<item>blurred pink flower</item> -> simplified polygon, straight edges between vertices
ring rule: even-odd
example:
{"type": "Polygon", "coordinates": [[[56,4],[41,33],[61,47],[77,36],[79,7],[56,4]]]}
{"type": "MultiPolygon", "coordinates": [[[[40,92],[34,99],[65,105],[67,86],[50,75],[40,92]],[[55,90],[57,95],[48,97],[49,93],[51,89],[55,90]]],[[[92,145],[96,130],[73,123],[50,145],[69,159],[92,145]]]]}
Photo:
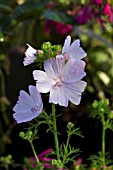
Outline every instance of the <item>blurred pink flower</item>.
{"type": "Polygon", "coordinates": [[[73,26],[69,24],[66,24],[58,22],[51,20],[46,20],[45,23],[45,30],[48,34],[49,33],[53,30],[52,29],[56,30],[54,31],[60,34],[65,35],[69,33],[69,32],[73,30],[73,26]]]}
{"type": "MultiPolygon", "coordinates": [[[[43,165],[44,167],[48,169],[49,168],[51,168],[51,163],[50,163],[52,159],[50,158],[45,157],[48,155],[46,154],[50,154],[52,151],[52,149],[50,148],[46,150],[38,155],[39,162],[40,161],[43,165]]],[[[29,162],[35,169],[37,166],[35,157],[31,157],[29,160],[29,162]]],[[[26,170],[28,169],[23,169],[26,170]]]]}
{"type": "Polygon", "coordinates": [[[73,30],[73,26],[69,24],[59,23],[61,22],[56,22],[56,32],[57,32],[64,35],[68,34],[69,32],[73,30]]]}
{"type": "Polygon", "coordinates": [[[95,4],[96,2],[96,5],[101,5],[102,4],[102,0],[90,0],[90,3],[94,3],[95,4]]]}
{"type": "Polygon", "coordinates": [[[75,20],[80,24],[87,24],[89,19],[90,21],[92,18],[92,6],[90,5],[86,6],[83,6],[83,7],[77,16],[75,16],[75,20]]]}
{"type": "Polygon", "coordinates": [[[109,20],[112,24],[113,20],[113,8],[107,1],[104,6],[103,13],[104,15],[108,15],[109,16],[109,20]]]}
{"type": "Polygon", "coordinates": [[[78,158],[78,160],[77,161],[73,163],[74,168],[75,167],[82,164],[82,158],[78,158]]]}

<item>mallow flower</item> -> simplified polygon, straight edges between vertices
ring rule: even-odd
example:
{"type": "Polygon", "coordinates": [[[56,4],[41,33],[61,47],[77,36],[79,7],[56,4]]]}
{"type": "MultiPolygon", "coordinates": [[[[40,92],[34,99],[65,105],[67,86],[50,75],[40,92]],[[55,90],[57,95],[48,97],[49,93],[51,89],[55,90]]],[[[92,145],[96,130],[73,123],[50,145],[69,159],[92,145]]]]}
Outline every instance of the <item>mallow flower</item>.
{"type": "Polygon", "coordinates": [[[30,95],[24,91],[22,90],[20,91],[19,100],[18,100],[16,105],[14,106],[13,110],[15,113],[14,112],[13,117],[17,122],[18,123],[26,122],[30,121],[38,116],[39,116],[39,115],[42,111],[43,106],[42,99],[40,94],[37,90],[35,86],[30,85],[29,87],[29,91],[30,95]]]}
{"type": "Polygon", "coordinates": [[[75,40],[71,45],[71,37],[72,36],[68,35],[65,40],[64,45],[62,51],[62,53],[66,60],[67,59],[80,59],[84,58],[87,54],[85,52],[80,46],[80,40],[79,39],[75,40]]]}
{"type": "Polygon", "coordinates": [[[59,104],[59,105],[67,107],[68,105],[68,100],[77,105],[80,103],[81,98],[81,94],[86,86],[86,82],[81,80],[86,74],[83,69],[84,69],[85,65],[85,62],[81,60],[71,59],[66,62],[68,63],[65,63],[65,59],[60,55],[60,57],[54,58],[49,59],[44,62],[44,68],[45,72],[40,70],[37,70],[33,71],[34,80],[36,80],[36,87],[39,92],[44,93],[50,92],[49,101],[49,103],[59,104]]]}
{"type": "Polygon", "coordinates": [[[33,63],[36,58],[37,50],[32,47],[28,44],[27,43],[28,47],[28,48],[25,52],[25,56],[27,57],[25,57],[23,62],[24,66],[26,66],[32,63],[33,63]]]}

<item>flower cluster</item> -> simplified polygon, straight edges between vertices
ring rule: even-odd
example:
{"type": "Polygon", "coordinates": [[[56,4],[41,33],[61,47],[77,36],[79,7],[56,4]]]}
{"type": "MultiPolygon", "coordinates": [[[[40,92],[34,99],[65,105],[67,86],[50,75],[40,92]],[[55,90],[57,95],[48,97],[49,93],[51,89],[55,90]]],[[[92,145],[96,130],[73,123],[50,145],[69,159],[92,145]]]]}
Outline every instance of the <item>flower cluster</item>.
{"type": "MultiPolygon", "coordinates": [[[[13,110],[15,113],[14,112],[13,116],[17,122],[18,123],[26,122],[31,120],[36,117],[42,112],[43,106],[42,99],[40,93],[46,93],[50,92],[49,99],[49,103],[60,104],[58,105],[67,107],[69,103],[69,101],[76,105],[79,105],[81,100],[81,94],[84,90],[86,86],[86,82],[82,80],[81,80],[86,74],[84,71],[85,66],[85,62],[81,60],[81,59],[85,57],[86,55],[85,51],[80,47],[80,40],[75,40],[71,45],[71,37],[67,36],[63,46],[61,54],[57,54],[54,58],[50,58],[44,61],[44,71],[40,70],[34,70],[33,73],[34,80],[36,80],[36,87],[34,86],[29,86],[29,91],[30,95],[28,95],[24,90],[20,91],[20,94],[19,99],[17,103],[14,107],[13,110]]],[[[28,48],[25,53],[24,63],[23,61],[24,66],[28,65],[34,62],[34,61],[37,57],[37,50],[32,47],[28,44],[28,48]]]]}
{"type": "MultiPolygon", "coordinates": [[[[70,8],[65,11],[66,10],[62,10],[60,11],[62,14],[62,16],[64,12],[74,21],[75,21],[73,25],[71,21],[70,23],[70,20],[66,22],[62,22],[50,19],[45,19],[45,31],[48,33],[52,32],[53,29],[56,33],[58,33],[62,35],[66,35],[73,31],[76,24],[79,25],[90,25],[88,26],[95,25],[92,23],[97,23],[102,27],[100,28],[105,29],[105,23],[109,22],[110,23],[112,24],[113,22],[113,7],[112,3],[111,3],[107,1],[104,2],[103,0],[90,0],[89,2],[82,4],[78,1],[72,5],[70,10],[70,8]]],[[[51,10],[52,11],[56,10],[58,3],[54,2],[49,4],[48,4],[47,8],[51,10]]]]}

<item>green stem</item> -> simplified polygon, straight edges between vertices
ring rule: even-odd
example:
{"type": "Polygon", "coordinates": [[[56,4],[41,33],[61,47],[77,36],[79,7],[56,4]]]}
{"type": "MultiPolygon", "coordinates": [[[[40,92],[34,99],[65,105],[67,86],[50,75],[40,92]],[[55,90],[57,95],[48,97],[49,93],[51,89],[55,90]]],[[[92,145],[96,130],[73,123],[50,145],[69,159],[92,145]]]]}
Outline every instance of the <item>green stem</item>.
{"type": "Polygon", "coordinates": [[[103,164],[103,168],[104,170],[105,162],[105,134],[106,130],[104,117],[103,115],[102,120],[103,127],[102,132],[102,152],[103,164]]]}
{"type": "Polygon", "coordinates": [[[52,104],[52,108],[53,120],[53,130],[55,142],[56,151],[57,155],[57,160],[60,160],[59,147],[58,137],[57,132],[56,119],[55,110],[55,106],[56,105],[52,104]]]}
{"type": "Polygon", "coordinates": [[[63,164],[64,164],[67,156],[67,150],[69,143],[70,139],[70,135],[68,133],[68,136],[65,148],[63,160],[63,164]]]}
{"type": "Polygon", "coordinates": [[[39,165],[39,160],[35,151],[34,146],[31,140],[30,143],[35,157],[36,159],[37,164],[39,165]]]}

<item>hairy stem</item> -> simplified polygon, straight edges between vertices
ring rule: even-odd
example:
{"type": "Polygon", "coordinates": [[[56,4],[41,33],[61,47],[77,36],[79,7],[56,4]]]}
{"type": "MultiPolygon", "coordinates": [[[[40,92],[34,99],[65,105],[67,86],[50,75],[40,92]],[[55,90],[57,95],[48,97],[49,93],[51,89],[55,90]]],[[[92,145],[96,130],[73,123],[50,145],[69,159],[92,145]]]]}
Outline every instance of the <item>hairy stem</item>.
{"type": "Polygon", "coordinates": [[[57,160],[60,160],[59,148],[59,144],[57,131],[56,120],[55,110],[55,106],[56,105],[52,104],[52,108],[53,120],[53,130],[54,134],[55,144],[57,156],[57,160]]]}

